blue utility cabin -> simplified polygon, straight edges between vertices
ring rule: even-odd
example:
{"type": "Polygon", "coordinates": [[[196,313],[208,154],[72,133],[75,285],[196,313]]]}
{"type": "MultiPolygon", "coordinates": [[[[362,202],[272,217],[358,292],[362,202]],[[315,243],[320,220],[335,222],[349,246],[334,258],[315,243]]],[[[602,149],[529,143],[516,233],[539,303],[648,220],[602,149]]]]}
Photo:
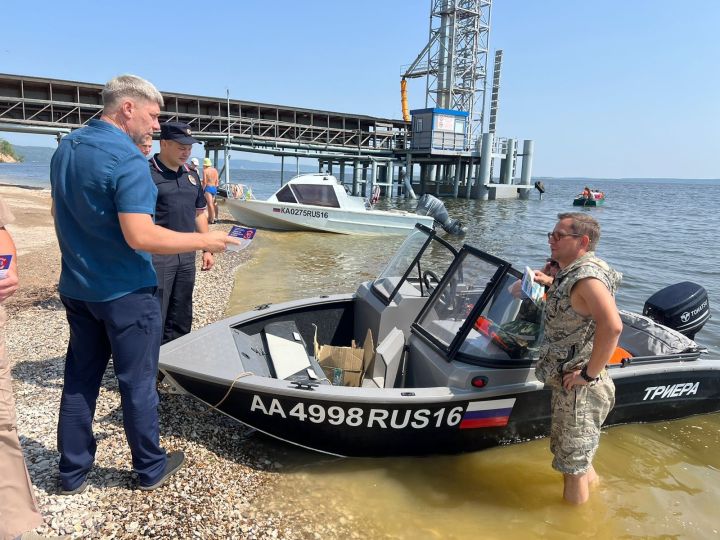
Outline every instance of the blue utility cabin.
{"type": "Polygon", "coordinates": [[[412,119],[412,135],[411,150],[427,152],[431,154],[452,154],[465,151],[470,146],[466,136],[467,130],[468,112],[436,108],[428,108],[410,111],[412,119]]]}

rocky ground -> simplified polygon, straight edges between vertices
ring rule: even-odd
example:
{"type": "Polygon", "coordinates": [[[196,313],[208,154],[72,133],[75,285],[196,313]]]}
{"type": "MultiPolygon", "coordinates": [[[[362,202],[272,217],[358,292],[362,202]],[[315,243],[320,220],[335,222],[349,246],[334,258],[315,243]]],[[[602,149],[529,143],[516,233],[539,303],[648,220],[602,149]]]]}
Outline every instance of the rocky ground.
{"type": "MultiPolygon", "coordinates": [[[[311,518],[291,504],[277,505],[283,510],[257,508],[252,501],[266,496],[284,477],[283,446],[274,445],[240,425],[185,396],[162,395],[160,409],[161,441],[167,450],[183,449],[187,457],[186,465],[167,486],[150,493],[138,490],[131,468],[130,453],[124,436],[118,389],[110,366],[105,376],[98,401],[94,427],[98,443],[95,466],[89,476],[89,489],[83,494],[67,497],[57,495],[57,471],[56,428],[68,331],[63,308],[57,295],[60,255],[49,212],[49,191],[0,186],[0,196],[9,204],[17,219],[8,227],[18,247],[21,290],[5,303],[9,316],[6,332],[13,376],[20,435],[30,474],[46,524],[37,531],[42,534],[66,534],[76,538],[359,538],[351,518],[335,519],[342,514],[342,504],[321,509],[311,518]]],[[[212,272],[198,272],[194,302],[196,328],[221,318],[233,285],[233,273],[252,253],[252,246],[243,252],[218,255],[217,266],[212,272]]],[[[213,227],[228,227],[227,219],[213,227]]]]}

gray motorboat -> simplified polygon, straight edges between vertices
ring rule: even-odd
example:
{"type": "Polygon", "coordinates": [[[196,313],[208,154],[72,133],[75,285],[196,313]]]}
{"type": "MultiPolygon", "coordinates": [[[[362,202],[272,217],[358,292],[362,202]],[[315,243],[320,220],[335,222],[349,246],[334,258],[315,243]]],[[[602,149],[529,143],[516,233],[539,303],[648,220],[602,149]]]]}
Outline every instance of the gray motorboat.
{"type": "MultiPolygon", "coordinates": [[[[173,388],[198,399],[245,424],[274,437],[313,450],[344,456],[391,456],[466,452],[546,436],[549,432],[549,392],[533,375],[540,335],[539,310],[527,299],[512,294],[523,274],[509,263],[468,245],[457,251],[429,228],[417,224],[380,276],[348,294],[323,296],[274,305],[265,305],[210,325],[161,347],[160,368],[173,388]],[[363,350],[351,349],[351,342],[363,343],[363,350]]],[[[707,295],[702,287],[685,282],[655,294],[645,310],[656,319],[680,327],[687,336],[646,316],[623,312],[622,353],[608,368],[617,388],[616,405],[606,424],[667,420],[720,410],[720,364],[691,339],[710,315],[707,295]]]]}

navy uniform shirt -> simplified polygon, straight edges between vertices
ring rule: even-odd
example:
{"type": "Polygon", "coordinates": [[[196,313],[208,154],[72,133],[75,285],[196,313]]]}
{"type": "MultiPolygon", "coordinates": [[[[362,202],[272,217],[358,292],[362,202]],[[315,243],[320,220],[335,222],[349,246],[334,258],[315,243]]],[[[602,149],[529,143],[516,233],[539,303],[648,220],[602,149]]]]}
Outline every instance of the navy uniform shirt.
{"type": "Polygon", "coordinates": [[[172,170],[166,167],[158,158],[156,153],[149,161],[151,176],[158,190],[155,217],[155,223],[166,228],[179,232],[196,232],[196,212],[206,209],[206,202],[201,183],[196,175],[192,173],[186,165],[181,166],[178,170],[172,170]]]}

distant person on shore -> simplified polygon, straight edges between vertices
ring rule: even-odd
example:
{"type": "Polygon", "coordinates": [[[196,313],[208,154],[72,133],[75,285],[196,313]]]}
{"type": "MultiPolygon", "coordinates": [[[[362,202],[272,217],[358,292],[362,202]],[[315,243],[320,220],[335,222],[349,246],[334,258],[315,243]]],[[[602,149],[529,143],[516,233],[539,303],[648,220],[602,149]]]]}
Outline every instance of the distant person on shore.
{"type": "MultiPolygon", "coordinates": [[[[199,142],[191,136],[191,129],[186,123],[168,122],[161,125],[160,152],[149,159],[151,175],[157,189],[157,199],[155,213],[155,223],[174,231],[186,233],[196,232],[205,233],[209,231],[206,210],[206,198],[199,180],[186,163],[194,144],[199,142]]],[[[166,343],[190,332],[192,321],[192,298],[196,274],[196,252],[194,250],[176,254],[153,254],[152,261],[157,275],[163,327],[162,344],[166,343]]],[[[201,270],[209,270],[215,265],[212,252],[203,251],[201,270]]]]}
{"type": "Polygon", "coordinates": [[[615,350],[623,326],[614,299],[614,295],[621,276],[595,255],[594,250],[600,236],[600,227],[596,220],[584,213],[562,213],[552,232],[547,234],[552,259],[558,262],[559,270],[547,292],[544,315],[544,338],[535,372],[537,378],[552,390],[550,448],[554,456],[552,467],[564,475],[564,499],[573,504],[583,504],[589,499],[589,489],[599,478],[591,464],[599,444],[601,426],[615,403],[615,387],[605,368],[615,350]]]}
{"type": "Polygon", "coordinates": [[[189,160],[188,166],[190,173],[193,174],[199,183],[199,185],[202,185],[202,181],[201,174],[199,167],[199,162],[198,158],[194,157],[189,160]]]}
{"type": "MultiPolygon", "coordinates": [[[[13,395],[10,363],[5,350],[5,339],[4,328],[7,318],[4,307],[0,305],[0,539],[29,538],[32,534],[24,534],[44,524],[40,513],[29,476],[17,432],[17,422],[13,395]]],[[[0,304],[16,292],[19,283],[16,260],[16,249],[12,238],[5,226],[14,221],[14,217],[4,201],[0,198],[0,254],[13,256],[4,277],[0,278],[0,304]]]]}
{"type": "Polygon", "coordinates": [[[205,197],[207,202],[208,220],[210,224],[214,224],[216,221],[218,212],[216,202],[217,191],[219,182],[219,177],[217,169],[212,166],[212,161],[206,157],[203,162],[203,185],[205,193],[205,197]]]}
{"type": "Polygon", "coordinates": [[[145,157],[149,156],[152,150],[152,135],[148,135],[143,138],[142,143],[136,144],[145,157]]]}
{"type": "Polygon", "coordinates": [[[238,243],[221,231],[204,233],[178,233],[153,224],[157,191],[150,174],[148,164],[135,145],[161,127],[157,121],[164,98],[150,82],[132,75],[123,75],[108,81],[102,92],[104,108],[101,116],[63,138],[51,160],[50,173],[53,217],[62,257],[59,293],[65,308],[70,329],[58,426],[60,494],[69,495],[80,493],[86,489],[97,446],[92,426],[100,384],[111,354],[121,397],[124,428],[141,490],[153,490],[163,485],[184,463],[184,453],[179,451],[168,454],[160,447],[156,383],[160,343],[162,335],[160,304],[157,295],[157,281],[150,253],[171,254],[197,250],[224,251],[227,243],[238,243]]]}

